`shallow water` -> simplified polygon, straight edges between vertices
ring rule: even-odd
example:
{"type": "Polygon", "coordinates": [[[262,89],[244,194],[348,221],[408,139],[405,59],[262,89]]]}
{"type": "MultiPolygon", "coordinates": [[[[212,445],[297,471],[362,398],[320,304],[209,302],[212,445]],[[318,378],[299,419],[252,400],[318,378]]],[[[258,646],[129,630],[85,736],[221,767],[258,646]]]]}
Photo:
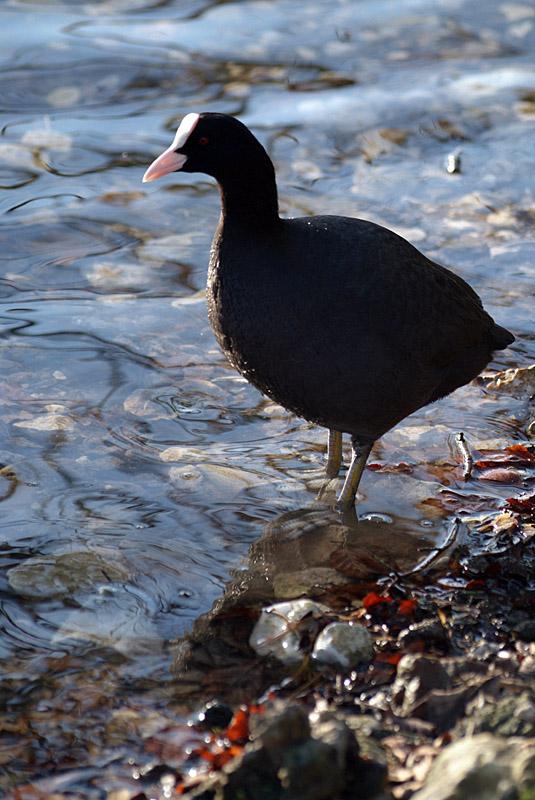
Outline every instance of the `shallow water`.
{"type": "MultiPolygon", "coordinates": [[[[208,253],[220,206],[217,191],[205,176],[185,174],[142,186],[143,168],[168,144],[181,117],[191,109],[238,113],[266,145],[277,166],[282,212],[357,214],[392,227],[439,262],[452,266],[480,292],[489,311],[518,337],[514,347],[498,355],[492,369],[529,365],[535,359],[533,180],[535,101],[535,10],[527,3],[421,0],[316,3],[299,0],[249,0],[240,3],[164,2],[41,3],[6,2],[0,10],[3,32],[0,95],[1,382],[2,386],[0,505],[3,616],[0,650],[8,674],[32,669],[44,659],[83,654],[85,668],[119,652],[123,674],[168,675],[167,641],[187,631],[196,617],[209,608],[268,520],[313,501],[324,461],[324,434],[261,397],[229,367],[216,345],[207,322],[203,295],[208,253]],[[445,162],[453,152],[460,158],[461,172],[449,174],[445,162]]],[[[473,384],[399,425],[374,448],[373,462],[427,464],[457,460],[450,436],[462,428],[473,447],[507,445],[525,438],[524,404],[508,397],[495,397],[473,384]]],[[[434,540],[443,535],[443,519],[426,514],[424,500],[439,493],[441,484],[366,471],[360,512],[408,520],[434,540]]],[[[485,489],[506,498],[511,487],[485,489]]]]}

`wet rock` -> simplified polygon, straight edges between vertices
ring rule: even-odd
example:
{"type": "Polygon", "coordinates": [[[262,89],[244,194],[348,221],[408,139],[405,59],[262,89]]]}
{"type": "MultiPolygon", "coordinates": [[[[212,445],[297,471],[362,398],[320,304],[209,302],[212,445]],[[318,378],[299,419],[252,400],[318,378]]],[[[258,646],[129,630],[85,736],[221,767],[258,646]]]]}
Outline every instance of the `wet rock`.
{"type": "Polygon", "coordinates": [[[233,497],[246,490],[259,485],[263,484],[263,479],[254,473],[243,468],[238,468],[227,467],[215,464],[204,464],[199,466],[199,470],[210,486],[210,494],[214,501],[219,497],[226,498],[233,497]]]}
{"type": "Polygon", "coordinates": [[[467,655],[472,662],[477,660],[482,664],[495,667],[499,665],[500,671],[507,669],[515,672],[519,663],[515,652],[504,647],[503,643],[495,642],[483,639],[467,650],[467,655]]]}
{"type": "Polygon", "coordinates": [[[372,661],[373,653],[373,640],[368,630],[360,624],[348,622],[333,622],[325,627],[318,636],[314,644],[312,655],[313,659],[320,665],[327,665],[337,669],[348,670],[360,663],[372,661]]]}
{"type": "Polygon", "coordinates": [[[156,764],[141,773],[140,778],[143,784],[148,785],[157,783],[164,787],[174,788],[179,774],[171,767],[166,764],[156,764]]]}
{"type": "Polygon", "coordinates": [[[325,709],[312,712],[309,718],[313,737],[334,748],[337,766],[345,780],[341,782],[345,787],[359,785],[359,797],[368,798],[376,796],[386,782],[387,774],[387,762],[385,753],[377,742],[373,742],[370,737],[370,726],[374,724],[373,718],[367,718],[367,725],[363,724],[359,727],[359,735],[355,734],[354,726],[349,724],[346,715],[341,716],[332,711],[325,709]]]}
{"type": "Polygon", "coordinates": [[[169,415],[167,410],[159,403],[155,402],[153,389],[141,388],[143,389],[137,389],[128,396],[123,403],[123,407],[125,411],[135,416],[140,417],[146,421],[151,420],[153,421],[161,419],[166,419],[169,415]]]}
{"type": "Polygon", "coordinates": [[[306,709],[298,705],[286,705],[281,702],[275,702],[267,707],[264,715],[258,718],[252,717],[250,722],[251,728],[251,739],[255,742],[261,741],[266,751],[276,765],[283,763],[285,750],[288,745],[304,741],[310,734],[310,725],[306,709]]]}
{"type": "Polygon", "coordinates": [[[282,783],[279,774],[280,770],[289,769],[284,765],[291,753],[300,752],[305,744],[310,741],[310,726],[306,709],[299,705],[286,705],[280,701],[267,705],[264,715],[258,717],[254,716],[250,718],[251,734],[251,742],[245,746],[243,753],[223,768],[221,772],[212,779],[209,785],[205,782],[200,789],[187,794],[186,798],[200,797],[227,800],[238,797],[248,800],[263,798],[267,800],[276,800],[282,797],[282,783]]]}
{"type": "Polygon", "coordinates": [[[308,798],[312,800],[321,800],[340,796],[344,786],[345,780],[341,763],[335,748],[330,744],[318,739],[309,739],[290,752],[283,766],[279,771],[279,776],[284,794],[291,797],[308,798]]]}
{"type": "Polygon", "coordinates": [[[308,599],[301,599],[269,606],[263,609],[261,615],[252,632],[249,641],[250,646],[261,656],[272,656],[286,664],[295,664],[301,662],[307,650],[306,646],[316,635],[318,628],[318,617],[325,613],[326,608],[308,599]]]}
{"type": "Polygon", "coordinates": [[[414,795],[412,800],[459,800],[466,798],[478,798],[478,800],[512,800],[519,797],[532,797],[535,790],[535,748],[531,745],[521,749],[522,740],[507,739],[489,734],[480,734],[473,737],[467,737],[449,746],[439,754],[431,769],[423,788],[414,795]],[[520,786],[523,793],[519,794],[520,786]]]}
{"type": "Polygon", "coordinates": [[[512,629],[519,639],[526,642],[535,642],[535,620],[531,619],[527,619],[520,622],[514,625],[512,629]]]}
{"type": "Polygon", "coordinates": [[[535,678],[535,655],[529,654],[523,658],[518,671],[520,675],[522,675],[528,678],[535,678]]]}
{"type": "Polygon", "coordinates": [[[348,583],[349,579],[342,575],[337,571],[329,567],[316,566],[294,572],[287,572],[274,575],[273,580],[273,590],[276,598],[281,600],[297,598],[309,594],[320,587],[324,588],[342,585],[348,583]]]}
{"type": "Polygon", "coordinates": [[[486,383],[486,390],[496,390],[509,393],[521,399],[532,395],[535,388],[535,364],[527,367],[507,369],[494,375],[493,378],[486,383]]]}
{"type": "Polygon", "coordinates": [[[59,551],[29,558],[7,571],[9,583],[14,591],[24,596],[39,599],[54,597],[69,597],[75,594],[94,590],[96,585],[101,584],[106,585],[113,581],[125,581],[131,578],[133,573],[127,562],[115,550],[103,548],[88,550],[79,550],[59,551]]]}
{"type": "MultiPolygon", "coordinates": [[[[180,490],[206,492],[214,503],[224,499],[227,501],[262,483],[261,479],[250,471],[214,464],[200,463],[196,460],[178,467],[171,467],[169,473],[170,482],[180,490]]],[[[173,446],[168,448],[159,455],[165,461],[178,461],[188,453],[191,449],[173,446]]]]}
{"type": "Polygon", "coordinates": [[[518,743],[519,747],[511,766],[511,772],[514,784],[522,800],[528,800],[535,795],[535,748],[532,746],[524,747],[522,743],[518,743]]]}
{"type": "Polygon", "coordinates": [[[535,435],[535,420],[533,417],[533,407],[531,401],[533,395],[535,384],[535,364],[528,367],[524,367],[504,370],[493,377],[486,385],[486,390],[498,390],[501,392],[505,392],[513,397],[526,401],[525,414],[526,418],[524,422],[528,438],[533,438],[535,435]]]}
{"type": "Polygon", "coordinates": [[[530,737],[535,736],[535,698],[532,692],[527,690],[519,693],[513,692],[504,697],[496,697],[501,687],[497,683],[495,692],[481,691],[466,707],[465,716],[456,726],[453,732],[454,737],[466,734],[470,735],[487,732],[503,736],[517,736],[530,737]]]}
{"type": "Polygon", "coordinates": [[[479,674],[466,673],[455,682],[449,672],[455,672],[456,663],[443,663],[437,659],[422,655],[407,655],[399,662],[397,674],[393,687],[391,704],[393,712],[404,717],[414,717],[431,724],[436,733],[450,730],[462,713],[466,705],[477,693],[486,679],[479,674]]]}
{"type": "Polygon", "coordinates": [[[161,653],[164,646],[164,640],[158,629],[156,621],[158,606],[151,595],[139,587],[134,590],[129,584],[118,582],[95,587],[94,591],[83,595],[78,599],[79,607],[68,614],[52,636],[52,643],[60,643],[73,639],[93,642],[101,646],[112,648],[118,652],[131,657],[161,653]]]}
{"type": "Polygon", "coordinates": [[[414,642],[423,642],[426,646],[433,645],[442,647],[448,644],[447,636],[443,626],[439,620],[425,620],[419,623],[412,624],[400,632],[398,639],[399,644],[402,649],[406,648],[414,642]]]}
{"type": "Polygon", "coordinates": [[[370,775],[373,785],[379,785],[386,778],[387,770],[387,758],[386,753],[379,741],[384,737],[384,727],[371,715],[344,714],[344,723],[350,728],[358,743],[361,756],[369,766],[370,775]]]}
{"type": "Polygon", "coordinates": [[[394,711],[401,716],[409,716],[414,714],[416,706],[428,695],[431,690],[451,688],[451,681],[447,672],[438,659],[422,655],[406,655],[399,661],[396,678],[392,690],[392,706],[394,711]]]}
{"type": "Polygon", "coordinates": [[[311,726],[311,730],[313,737],[331,746],[334,750],[336,754],[336,759],[338,763],[343,764],[348,750],[352,745],[355,756],[358,755],[358,746],[355,739],[352,735],[350,730],[343,720],[330,710],[325,709],[323,710],[317,710],[311,713],[309,719],[311,726]]]}
{"type": "Polygon", "coordinates": [[[39,414],[31,418],[22,419],[12,423],[14,427],[34,430],[47,431],[66,431],[75,428],[75,420],[67,414],[58,412],[64,411],[64,407],[56,404],[44,407],[51,413],[39,414]]]}
{"type": "Polygon", "coordinates": [[[381,793],[386,775],[384,764],[360,758],[358,742],[340,714],[321,708],[308,714],[304,706],[278,701],[267,706],[263,715],[251,717],[251,742],[245,746],[243,753],[225,766],[214,779],[184,796],[188,800],[194,797],[214,798],[218,800],[234,800],[238,797],[244,800],[298,800],[335,800],[354,795],[354,787],[358,786],[358,797],[364,799],[376,797],[381,793]]]}
{"type": "MultiPolygon", "coordinates": [[[[215,800],[233,800],[238,797],[244,800],[255,800],[255,798],[264,797],[268,800],[277,800],[281,795],[281,784],[275,767],[261,746],[256,747],[248,746],[242,755],[233,760],[228,767],[223,769],[223,773],[216,785],[215,800]]],[[[202,792],[201,797],[210,797],[202,792]]]]}
{"type": "Polygon", "coordinates": [[[488,664],[473,657],[459,656],[461,657],[442,658],[440,662],[454,683],[460,681],[464,684],[487,676],[489,671],[489,666],[488,664]]]}

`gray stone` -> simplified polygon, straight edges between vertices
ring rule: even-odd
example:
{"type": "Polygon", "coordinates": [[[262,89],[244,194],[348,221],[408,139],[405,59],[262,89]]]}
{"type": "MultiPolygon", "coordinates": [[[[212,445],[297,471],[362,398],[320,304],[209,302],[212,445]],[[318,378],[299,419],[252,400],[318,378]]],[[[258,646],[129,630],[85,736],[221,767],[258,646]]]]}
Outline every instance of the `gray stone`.
{"type": "Polygon", "coordinates": [[[514,783],[517,788],[522,800],[530,800],[530,798],[535,797],[535,747],[532,745],[524,748],[522,743],[519,743],[519,751],[515,757],[511,766],[511,770],[514,783]]]}
{"type": "Polygon", "coordinates": [[[273,578],[273,588],[275,597],[279,600],[293,599],[309,594],[320,587],[330,587],[343,585],[348,583],[349,579],[330,567],[315,566],[297,571],[275,574],[273,578]]]}
{"type": "Polygon", "coordinates": [[[447,672],[437,658],[416,654],[405,655],[398,663],[396,677],[392,691],[392,709],[401,716],[411,715],[416,704],[429,694],[430,690],[445,689],[450,687],[452,682],[447,672]]]}
{"type": "Polygon", "coordinates": [[[98,584],[106,585],[114,581],[128,581],[133,575],[132,569],[126,560],[116,551],[109,548],[99,548],[95,546],[90,549],[62,550],[47,554],[30,557],[7,571],[9,583],[12,589],[23,596],[39,599],[55,597],[68,597],[85,592],[92,592],[98,584]]]}
{"type": "Polygon", "coordinates": [[[520,640],[527,642],[535,642],[535,619],[527,619],[522,621],[515,624],[512,630],[517,635],[520,640]]]}
{"type": "Polygon", "coordinates": [[[224,767],[214,786],[216,800],[256,800],[261,797],[267,800],[280,800],[281,794],[281,786],[276,767],[266,754],[260,743],[246,746],[243,754],[235,758],[224,767]]]}
{"type": "Polygon", "coordinates": [[[297,704],[288,704],[280,700],[267,705],[263,715],[251,715],[250,719],[251,735],[253,742],[261,741],[264,749],[269,753],[271,759],[277,764],[282,763],[283,754],[289,746],[303,741],[310,737],[310,726],[307,712],[305,708],[297,704]]]}
{"type": "Polygon", "coordinates": [[[336,762],[340,768],[344,767],[348,753],[351,747],[354,749],[355,755],[358,755],[358,746],[356,740],[342,718],[338,717],[335,713],[328,710],[323,711],[312,712],[310,716],[311,732],[313,738],[321,741],[332,748],[335,754],[336,762]]]}
{"type": "Polygon", "coordinates": [[[487,697],[483,690],[466,706],[466,716],[460,720],[454,730],[454,735],[471,735],[487,732],[506,737],[518,736],[529,737],[535,736],[535,701],[532,693],[526,690],[518,694],[512,692],[501,698],[487,697]]]}
{"type": "Polygon", "coordinates": [[[413,624],[399,632],[398,641],[400,648],[404,649],[414,642],[423,642],[428,645],[434,644],[439,646],[447,644],[447,635],[442,625],[439,620],[425,620],[421,622],[413,624]]]}
{"type": "Polygon", "coordinates": [[[335,669],[348,670],[362,662],[370,662],[373,656],[373,640],[368,630],[363,626],[357,623],[345,622],[333,622],[325,627],[318,636],[314,644],[312,657],[318,664],[331,666],[335,669]]]}
{"type": "Polygon", "coordinates": [[[285,797],[306,800],[331,800],[340,796],[344,786],[345,780],[344,769],[345,763],[341,763],[335,747],[321,740],[315,739],[309,739],[288,752],[284,764],[278,772],[285,797]]]}
{"type": "Polygon", "coordinates": [[[508,739],[485,733],[462,739],[446,747],[439,755],[433,765],[423,788],[413,796],[413,800],[467,800],[472,797],[481,800],[515,800],[520,797],[530,798],[535,796],[535,747],[526,744],[520,739],[508,739]],[[520,786],[523,794],[519,794],[520,786]]]}

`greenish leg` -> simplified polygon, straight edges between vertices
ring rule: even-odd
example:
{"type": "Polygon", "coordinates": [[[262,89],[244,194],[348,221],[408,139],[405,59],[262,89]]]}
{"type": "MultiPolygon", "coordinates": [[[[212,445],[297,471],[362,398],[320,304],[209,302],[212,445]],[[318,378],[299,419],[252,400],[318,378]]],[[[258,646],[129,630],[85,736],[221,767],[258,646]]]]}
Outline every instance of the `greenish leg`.
{"type": "Polygon", "coordinates": [[[352,440],[352,458],[342,490],[338,498],[337,505],[337,509],[342,512],[350,510],[353,506],[360,481],[369,455],[373,445],[361,445],[352,440]]]}
{"type": "Polygon", "coordinates": [[[327,460],[326,469],[326,474],[329,479],[336,477],[339,473],[342,461],[342,432],[331,430],[329,428],[328,435],[327,460]]]}

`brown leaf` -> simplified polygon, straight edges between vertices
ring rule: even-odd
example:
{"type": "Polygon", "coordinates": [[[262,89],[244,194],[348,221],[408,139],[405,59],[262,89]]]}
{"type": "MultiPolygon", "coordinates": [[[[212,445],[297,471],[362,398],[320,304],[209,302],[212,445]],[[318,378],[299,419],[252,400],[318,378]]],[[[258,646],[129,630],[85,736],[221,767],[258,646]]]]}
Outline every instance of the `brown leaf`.
{"type": "Polygon", "coordinates": [[[518,465],[531,467],[535,467],[535,453],[523,445],[518,444],[506,448],[502,451],[485,450],[481,450],[482,458],[476,462],[476,466],[481,469],[485,469],[499,465],[518,465]]]}
{"type": "Polygon", "coordinates": [[[491,481],[518,485],[522,485],[523,481],[521,476],[516,470],[502,467],[493,467],[495,468],[486,469],[478,478],[479,481],[491,481]]]}
{"type": "Polygon", "coordinates": [[[433,506],[443,509],[449,513],[453,512],[458,513],[462,512],[467,513],[476,513],[480,511],[485,511],[493,507],[497,507],[499,500],[475,494],[461,494],[451,490],[443,490],[438,497],[433,498],[429,498],[423,501],[421,505],[433,506]]]}

